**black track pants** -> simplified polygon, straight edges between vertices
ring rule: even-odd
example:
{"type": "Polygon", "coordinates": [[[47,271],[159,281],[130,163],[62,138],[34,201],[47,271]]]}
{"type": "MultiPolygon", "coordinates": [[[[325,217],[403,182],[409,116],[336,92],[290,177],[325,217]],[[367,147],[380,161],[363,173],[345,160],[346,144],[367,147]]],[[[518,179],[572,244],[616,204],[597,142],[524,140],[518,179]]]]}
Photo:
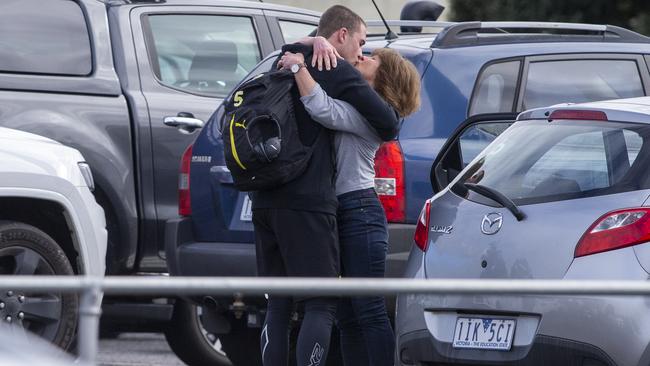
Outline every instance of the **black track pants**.
{"type": "MultiPolygon", "coordinates": [[[[297,366],[325,366],[330,343],[331,330],[334,320],[337,303],[337,299],[325,298],[312,298],[304,300],[304,316],[298,336],[296,351],[297,366]]],[[[263,366],[286,366],[288,362],[289,336],[289,322],[293,309],[293,302],[291,298],[285,297],[274,297],[269,297],[265,323],[261,336],[261,345],[263,366]]]]}

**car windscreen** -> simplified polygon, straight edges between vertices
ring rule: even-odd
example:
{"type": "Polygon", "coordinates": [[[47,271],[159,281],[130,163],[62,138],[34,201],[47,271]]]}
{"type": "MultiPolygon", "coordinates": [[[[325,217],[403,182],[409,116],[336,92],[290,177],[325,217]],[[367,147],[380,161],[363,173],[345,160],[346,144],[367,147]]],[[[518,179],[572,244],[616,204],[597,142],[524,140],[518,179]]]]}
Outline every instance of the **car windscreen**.
{"type": "Polygon", "coordinates": [[[541,121],[518,121],[494,141],[460,174],[452,189],[455,193],[473,200],[488,204],[482,196],[469,193],[463,187],[463,183],[474,183],[491,188],[501,193],[519,205],[540,203],[597,196],[648,188],[648,158],[650,154],[650,126],[642,124],[623,123],[602,121],[541,121]]]}

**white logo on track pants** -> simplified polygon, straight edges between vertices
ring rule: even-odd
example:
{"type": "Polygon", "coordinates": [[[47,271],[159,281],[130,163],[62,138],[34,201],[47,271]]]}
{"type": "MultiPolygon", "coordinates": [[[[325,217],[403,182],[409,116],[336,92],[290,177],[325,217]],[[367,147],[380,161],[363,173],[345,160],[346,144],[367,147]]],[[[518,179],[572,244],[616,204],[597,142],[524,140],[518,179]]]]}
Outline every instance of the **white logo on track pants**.
{"type": "Polygon", "coordinates": [[[268,332],[267,327],[269,325],[265,325],[261,334],[261,338],[264,345],[262,351],[262,360],[264,360],[264,356],[267,348],[269,344],[268,332]]]}
{"type": "Polygon", "coordinates": [[[323,357],[324,349],[319,343],[316,343],[313,349],[310,359],[310,364],[307,366],[319,366],[323,357]]]}

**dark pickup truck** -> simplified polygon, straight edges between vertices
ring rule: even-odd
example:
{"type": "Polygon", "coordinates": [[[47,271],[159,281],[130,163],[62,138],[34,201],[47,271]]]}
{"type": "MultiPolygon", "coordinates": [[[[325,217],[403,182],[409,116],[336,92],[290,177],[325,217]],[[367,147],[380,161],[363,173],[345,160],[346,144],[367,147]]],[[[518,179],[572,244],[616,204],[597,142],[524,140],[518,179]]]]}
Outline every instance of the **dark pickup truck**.
{"type": "MultiPolygon", "coordinates": [[[[95,197],[106,213],[108,234],[107,275],[162,275],[167,271],[163,241],[164,224],[178,213],[178,163],[185,149],[223,98],[260,60],[283,44],[310,33],[315,29],[319,14],[300,9],[248,1],[192,0],[6,0],[0,2],[0,125],[43,135],[80,150],[92,169],[96,184],[95,197]]],[[[200,308],[175,299],[125,298],[106,297],[103,308],[104,319],[114,325],[119,321],[143,329],[144,323],[165,331],[174,351],[189,364],[198,356],[206,364],[225,364],[229,362],[218,345],[226,347],[227,339],[217,341],[198,321],[200,308]]]]}

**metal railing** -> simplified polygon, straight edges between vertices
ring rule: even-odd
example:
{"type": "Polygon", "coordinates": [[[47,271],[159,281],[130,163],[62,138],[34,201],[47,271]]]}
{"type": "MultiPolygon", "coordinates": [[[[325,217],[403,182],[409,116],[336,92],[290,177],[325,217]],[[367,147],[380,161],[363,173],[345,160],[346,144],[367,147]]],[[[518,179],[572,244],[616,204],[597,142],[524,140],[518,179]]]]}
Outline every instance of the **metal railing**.
{"type": "Polygon", "coordinates": [[[251,295],[307,295],[340,296],[415,294],[469,294],[524,295],[536,294],[549,295],[650,295],[650,281],[592,280],[457,280],[453,279],[441,280],[406,279],[325,278],[213,277],[111,277],[97,278],[85,276],[68,277],[52,276],[0,276],[0,289],[43,292],[80,293],[79,333],[78,338],[80,361],[94,366],[98,348],[99,318],[101,314],[101,294],[138,295],[232,295],[236,294],[251,295]]]}

